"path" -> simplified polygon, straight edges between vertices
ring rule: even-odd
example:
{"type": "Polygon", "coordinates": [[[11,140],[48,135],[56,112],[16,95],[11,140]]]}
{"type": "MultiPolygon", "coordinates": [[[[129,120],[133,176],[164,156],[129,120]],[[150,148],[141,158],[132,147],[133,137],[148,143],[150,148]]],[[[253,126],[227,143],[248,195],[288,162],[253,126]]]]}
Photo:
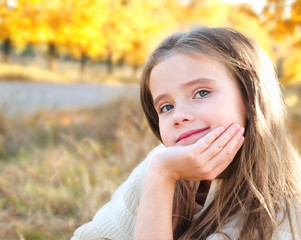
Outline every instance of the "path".
{"type": "Polygon", "coordinates": [[[12,114],[17,112],[28,113],[32,113],[40,109],[44,109],[49,110],[67,108],[74,108],[88,106],[95,106],[103,104],[122,96],[138,96],[139,92],[138,86],[114,86],[99,84],[68,84],[46,83],[18,82],[0,81],[0,109],[7,114],[12,114]]]}

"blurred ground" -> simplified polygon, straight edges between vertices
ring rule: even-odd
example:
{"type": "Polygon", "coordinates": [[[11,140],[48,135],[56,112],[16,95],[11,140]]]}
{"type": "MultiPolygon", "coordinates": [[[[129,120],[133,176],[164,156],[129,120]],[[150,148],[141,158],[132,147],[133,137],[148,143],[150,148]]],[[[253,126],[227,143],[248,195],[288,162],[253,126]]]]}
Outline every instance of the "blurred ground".
{"type": "Polygon", "coordinates": [[[137,85],[118,85],[90,83],[71,83],[67,84],[59,83],[52,83],[9,81],[0,81],[0,108],[4,113],[9,115],[16,114],[26,114],[33,113],[39,110],[54,110],[70,108],[75,108],[102,105],[122,96],[132,96],[138,98],[139,90],[137,85]]]}
{"type": "Polygon", "coordinates": [[[55,66],[51,69],[46,65],[48,64],[45,58],[37,56],[38,57],[24,57],[16,56],[11,59],[11,63],[0,63],[0,80],[9,81],[20,81],[62,83],[101,83],[113,85],[120,85],[118,84],[127,85],[136,84],[139,82],[140,70],[126,65],[115,65],[113,66],[110,73],[106,63],[102,62],[90,62],[87,66],[84,71],[81,71],[79,62],[70,60],[68,61],[60,58],[56,59],[55,66]]]}
{"type": "Polygon", "coordinates": [[[148,128],[137,98],[127,99],[123,98],[100,107],[53,111],[40,111],[32,115],[20,115],[10,118],[0,113],[0,239],[10,240],[21,239],[39,240],[44,239],[69,239],[76,227],[91,219],[99,207],[108,201],[114,189],[126,179],[129,173],[146,155],[151,148],[158,144],[157,140],[153,137],[148,128]]]}

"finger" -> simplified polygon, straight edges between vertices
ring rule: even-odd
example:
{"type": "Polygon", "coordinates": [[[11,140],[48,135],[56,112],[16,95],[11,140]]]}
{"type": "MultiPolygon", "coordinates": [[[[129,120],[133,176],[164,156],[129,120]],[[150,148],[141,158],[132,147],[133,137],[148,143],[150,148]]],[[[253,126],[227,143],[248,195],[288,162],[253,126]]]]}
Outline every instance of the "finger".
{"type": "Polygon", "coordinates": [[[210,177],[211,181],[212,180],[227,168],[229,164],[230,164],[241,147],[244,141],[243,132],[244,132],[242,127],[235,135],[218,154],[211,159],[206,166],[208,175],[208,181],[210,177]]]}
{"type": "Polygon", "coordinates": [[[200,138],[196,143],[189,146],[187,146],[197,150],[200,153],[204,151],[225,131],[225,127],[223,127],[222,126],[214,129],[203,137],[204,138],[200,138]]]}
{"type": "Polygon", "coordinates": [[[220,152],[221,152],[224,147],[226,146],[229,141],[231,141],[241,128],[239,124],[236,123],[232,125],[222,134],[206,149],[203,156],[207,158],[207,159],[211,159],[220,152]]]}
{"type": "MultiPolygon", "coordinates": [[[[211,181],[212,180],[214,179],[222,173],[230,164],[234,158],[236,154],[234,154],[232,157],[227,160],[223,161],[222,163],[217,165],[211,173],[209,177],[208,175],[208,181],[210,177],[211,181]]],[[[241,147],[244,141],[244,137],[241,137],[241,139],[237,145],[237,149],[236,153],[239,152],[238,151],[241,147]]]]}

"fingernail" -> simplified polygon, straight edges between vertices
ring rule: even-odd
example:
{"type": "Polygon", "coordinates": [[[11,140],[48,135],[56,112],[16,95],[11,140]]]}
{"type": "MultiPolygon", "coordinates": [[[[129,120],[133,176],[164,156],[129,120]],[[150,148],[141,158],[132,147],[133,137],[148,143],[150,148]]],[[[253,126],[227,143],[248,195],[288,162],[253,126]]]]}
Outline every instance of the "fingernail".
{"type": "Polygon", "coordinates": [[[242,144],[244,141],[244,137],[242,136],[239,141],[239,144],[242,144]]]}
{"type": "Polygon", "coordinates": [[[240,125],[238,124],[234,124],[234,129],[237,131],[240,127],[240,125]]]}
{"type": "Polygon", "coordinates": [[[241,134],[243,134],[245,130],[242,126],[240,129],[241,134]]]}
{"type": "Polygon", "coordinates": [[[225,131],[225,127],[222,126],[218,128],[219,133],[220,132],[224,132],[225,131]]]}

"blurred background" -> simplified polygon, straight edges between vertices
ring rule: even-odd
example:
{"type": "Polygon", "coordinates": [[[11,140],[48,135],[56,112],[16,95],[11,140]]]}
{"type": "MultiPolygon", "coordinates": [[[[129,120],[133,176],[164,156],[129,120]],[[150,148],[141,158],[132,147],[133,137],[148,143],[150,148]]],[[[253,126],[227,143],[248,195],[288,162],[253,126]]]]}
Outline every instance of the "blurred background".
{"type": "Polygon", "coordinates": [[[121,182],[125,180],[130,172],[158,142],[151,134],[141,110],[139,100],[139,78],[142,65],[151,49],[166,35],[180,28],[185,28],[193,24],[201,24],[209,26],[226,26],[235,28],[257,39],[270,55],[277,69],[287,107],[289,132],[296,147],[301,153],[301,27],[301,0],[274,0],[260,1],[244,0],[58,0],[0,0],[0,202],[0,240],[13,239],[39,240],[46,239],[68,239],[79,225],[90,220],[100,206],[110,199],[111,194],[121,182]]]}

